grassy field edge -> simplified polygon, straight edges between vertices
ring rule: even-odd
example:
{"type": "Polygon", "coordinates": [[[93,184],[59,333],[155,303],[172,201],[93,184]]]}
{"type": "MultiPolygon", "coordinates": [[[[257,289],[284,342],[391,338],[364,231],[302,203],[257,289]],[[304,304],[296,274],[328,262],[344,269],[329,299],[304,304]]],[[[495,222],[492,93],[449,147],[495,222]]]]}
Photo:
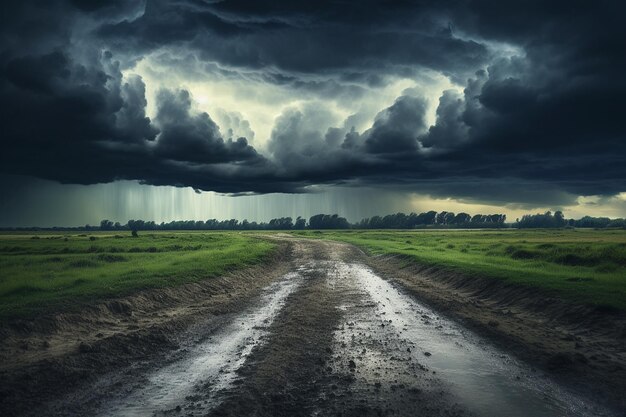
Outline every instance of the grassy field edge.
{"type": "Polygon", "coordinates": [[[501,280],[518,285],[545,290],[549,293],[574,302],[626,311],[626,232],[622,230],[454,230],[426,231],[352,230],[336,231],[315,231],[293,232],[296,236],[337,240],[353,244],[372,255],[398,255],[424,266],[444,268],[466,275],[501,280]]]}
{"type": "Polygon", "coordinates": [[[148,289],[170,287],[219,276],[229,272],[268,262],[278,248],[276,244],[263,239],[259,236],[234,232],[146,232],[135,238],[128,234],[97,232],[86,234],[59,234],[49,233],[27,234],[0,234],[0,319],[23,318],[33,317],[45,313],[75,309],[82,306],[148,289]]]}

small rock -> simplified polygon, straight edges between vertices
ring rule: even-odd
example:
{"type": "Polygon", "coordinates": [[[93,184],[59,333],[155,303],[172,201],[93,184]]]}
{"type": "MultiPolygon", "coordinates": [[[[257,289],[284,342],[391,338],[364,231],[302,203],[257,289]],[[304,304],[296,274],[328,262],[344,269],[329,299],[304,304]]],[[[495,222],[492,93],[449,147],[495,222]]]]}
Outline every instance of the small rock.
{"type": "Polygon", "coordinates": [[[356,363],[352,360],[350,360],[348,364],[349,368],[351,369],[355,369],[356,367],[356,363]]]}
{"type": "Polygon", "coordinates": [[[430,352],[426,351],[425,353],[424,351],[424,355],[428,357],[430,357],[432,354],[430,352]]]}
{"type": "Polygon", "coordinates": [[[491,320],[488,322],[489,326],[495,327],[499,326],[499,322],[498,322],[494,320],[491,320]]]}

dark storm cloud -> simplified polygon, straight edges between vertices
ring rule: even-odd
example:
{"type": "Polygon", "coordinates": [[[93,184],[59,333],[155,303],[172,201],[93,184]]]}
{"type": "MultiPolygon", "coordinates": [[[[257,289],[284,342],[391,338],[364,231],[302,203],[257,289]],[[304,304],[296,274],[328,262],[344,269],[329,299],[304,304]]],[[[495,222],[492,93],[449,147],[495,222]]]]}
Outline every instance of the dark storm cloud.
{"type": "Polygon", "coordinates": [[[626,41],[625,6],[616,1],[422,1],[418,2],[166,1],[128,2],[58,0],[21,2],[3,7],[0,59],[0,86],[2,113],[2,171],[76,183],[90,183],[127,179],[225,192],[298,192],[308,185],[327,183],[382,184],[488,201],[568,201],[572,194],[613,194],[626,189],[626,125],[622,122],[626,84],[626,41]],[[252,132],[237,116],[223,132],[216,123],[217,116],[195,111],[188,92],[163,90],[158,96],[154,121],[146,116],[145,82],[138,76],[123,77],[121,72],[149,54],[163,66],[200,80],[208,72],[220,77],[249,79],[291,88],[304,96],[358,100],[396,76],[418,78],[426,71],[438,72],[463,85],[463,94],[450,90],[438,97],[435,126],[426,123],[427,106],[435,100],[416,91],[405,92],[377,115],[363,132],[354,128],[358,114],[339,122],[321,107],[287,108],[276,120],[265,157],[251,145],[251,137],[236,137],[235,131],[252,132]]]}
{"type": "Polygon", "coordinates": [[[365,143],[368,151],[372,153],[394,153],[407,152],[412,153],[416,151],[418,146],[417,136],[427,128],[424,118],[426,111],[426,102],[422,98],[403,95],[397,99],[393,105],[378,114],[371,129],[366,133],[367,137],[365,143]]]}
{"type": "Polygon", "coordinates": [[[0,88],[3,112],[3,150],[0,157],[3,172],[30,175],[66,182],[86,184],[124,179],[135,179],[155,184],[170,184],[237,193],[259,188],[266,189],[264,184],[256,184],[256,177],[270,175],[268,163],[248,145],[245,138],[223,139],[218,128],[206,113],[191,113],[188,93],[183,90],[175,92],[163,91],[159,97],[157,118],[152,121],[146,117],[145,85],[139,76],[132,76],[124,81],[117,62],[110,52],[74,56],[59,50],[41,55],[24,55],[3,60],[2,77],[0,88]]]}
{"type": "Polygon", "coordinates": [[[191,115],[191,97],[185,89],[175,92],[164,90],[157,95],[157,110],[156,123],[160,130],[159,141],[155,144],[154,151],[158,156],[175,161],[202,163],[206,164],[250,161],[259,158],[258,154],[248,143],[246,138],[240,137],[235,140],[231,139],[224,140],[216,123],[204,112],[195,115],[191,115]]]}
{"type": "Polygon", "coordinates": [[[437,121],[435,125],[430,127],[428,133],[420,138],[422,145],[426,147],[452,148],[459,144],[467,138],[467,131],[468,127],[463,121],[463,117],[465,110],[465,102],[461,96],[455,90],[446,90],[440,98],[436,113],[437,121]]]}
{"type": "Polygon", "coordinates": [[[399,71],[401,65],[419,65],[447,72],[471,69],[488,61],[489,52],[481,43],[453,37],[447,25],[429,8],[394,7],[382,2],[370,2],[355,4],[336,2],[327,3],[293,4],[302,2],[261,2],[252,6],[247,2],[220,2],[199,6],[199,2],[174,2],[148,2],[144,14],[138,19],[103,25],[97,33],[121,50],[130,49],[145,52],[167,44],[182,44],[198,53],[202,59],[239,67],[258,68],[276,67],[286,71],[314,72],[350,68],[356,69],[389,67],[387,71],[399,71]]]}

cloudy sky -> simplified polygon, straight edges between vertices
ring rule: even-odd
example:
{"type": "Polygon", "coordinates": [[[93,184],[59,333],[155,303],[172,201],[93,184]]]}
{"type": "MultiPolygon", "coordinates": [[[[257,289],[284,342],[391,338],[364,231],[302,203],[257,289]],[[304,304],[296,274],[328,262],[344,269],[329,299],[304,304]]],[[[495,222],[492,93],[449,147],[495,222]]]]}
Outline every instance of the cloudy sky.
{"type": "Polygon", "coordinates": [[[102,217],[123,222],[133,217],[158,220],[244,217],[261,222],[277,216],[336,212],[351,219],[399,211],[441,210],[508,213],[510,220],[529,210],[562,209],[569,218],[587,214],[626,217],[626,105],[626,8],[621,1],[553,0],[494,0],[346,1],[178,0],[174,1],[33,0],[2,4],[0,46],[1,151],[0,156],[0,226],[96,224],[102,217]]]}

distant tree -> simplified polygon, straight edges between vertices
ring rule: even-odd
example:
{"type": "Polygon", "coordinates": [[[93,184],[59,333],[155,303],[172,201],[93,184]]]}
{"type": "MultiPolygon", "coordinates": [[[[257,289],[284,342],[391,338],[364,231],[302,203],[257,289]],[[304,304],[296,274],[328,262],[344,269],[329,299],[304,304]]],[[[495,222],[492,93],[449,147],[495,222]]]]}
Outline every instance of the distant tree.
{"type": "Polygon", "coordinates": [[[298,216],[295,223],[293,227],[296,230],[301,230],[305,229],[306,225],[306,220],[298,216]]]}
{"type": "Polygon", "coordinates": [[[406,222],[406,228],[409,229],[415,228],[417,224],[418,219],[418,215],[416,213],[412,212],[408,215],[406,222]]]}
{"type": "Polygon", "coordinates": [[[345,229],[350,228],[350,225],[346,219],[335,214],[334,215],[318,214],[319,215],[312,216],[309,220],[309,229],[345,229]]]}
{"type": "Polygon", "coordinates": [[[465,213],[458,213],[455,217],[453,221],[454,224],[459,226],[463,226],[467,225],[470,221],[471,220],[471,216],[469,214],[465,213]]]}
{"type": "Polygon", "coordinates": [[[378,229],[383,227],[383,218],[380,216],[373,216],[369,221],[369,228],[372,229],[378,229]]]}
{"type": "Polygon", "coordinates": [[[427,225],[434,224],[436,220],[437,215],[437,211],[431,211],[424,213],[420,213],[417,217],[417,224],[422,225],[427,225]]]}
{"type": "Polygon", "coordinates": [[[474,225],[479,225],[483,223],[484,221],[484,215],[480,214],[477,214],[471,217],[470,223],[474,225]]]}
{"type": "Polygon", "coordinates": [[[447,212],[443,219],[445,225],[450,225],[454,223],[455,215],[453,212],[447,212]]]}
{"type": "Polygon", "coordinates": [[[113,230],[114,227],[113,222],[112,222],[108,220],[102,220],[100,223],[100,229],[104,231],[113,230]]]}
{"type": "Polygon", "coordinates": [[[270,220],[269,225],[269,229],[276,230],[288,230],[292,229],[293,225],[291,217],[285,217],[281,218],[277,218],[270,220]]]}
{"type": "Polygon", "coordinates": [[[137,231],[141,230],[145,230],[145,221],[143,220],[129,220],[127,224],[128,229],[132,231],[133,230],[137,231]]]}
{"type": "Polygon", "coordinates": [[[558,211],[553,215],[551,211],[547,211],[542,214],[529,214],[523,215],[521,219],[517,222],[515,226],[519,228],[553,228],[564,227],[567,223],[564,218],[562,212],[558,211]]]}
{"type": "Polygon", "coordinates": [[[563,227],[566,225],[566,221],[562,212],[563,211],[556,211],[554,214],[554,222],[556,227],[563,227]]]}
{"type": "Polygon", "coordinates": [[[612,227],[619,227],[620,221],[624,222],[623,219],[618,219],[612,220],[606,217],[598,217],[584,216],[583,218],[574,221],[573,225],[574,227],[589,228],[600,228],[611,227],[614,225],[616,225],[612,227]]]}

